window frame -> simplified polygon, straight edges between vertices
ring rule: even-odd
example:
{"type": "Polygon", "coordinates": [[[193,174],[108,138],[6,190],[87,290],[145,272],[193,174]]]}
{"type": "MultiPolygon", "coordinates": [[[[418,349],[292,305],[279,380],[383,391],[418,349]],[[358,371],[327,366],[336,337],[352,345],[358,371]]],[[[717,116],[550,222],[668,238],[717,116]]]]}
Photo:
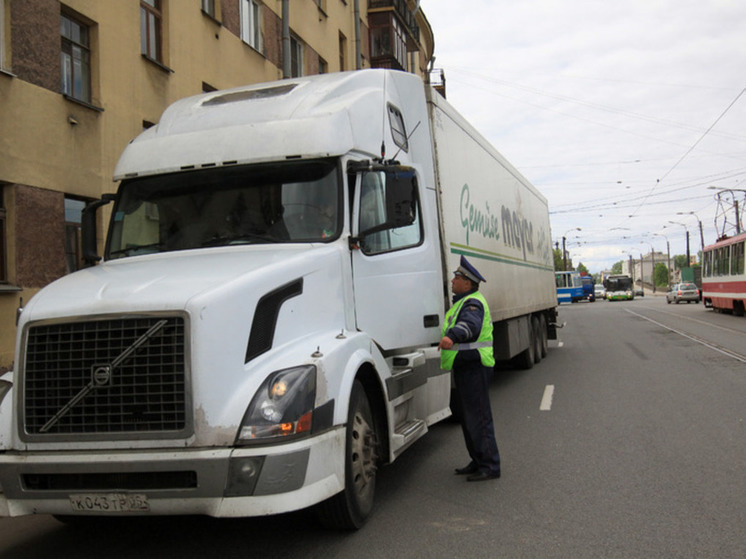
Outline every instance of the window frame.
{"type": "Polygon", "coordinates": [[[403,115],[397,107],[390,103],[387,104],[387,109],[390,131],[395,145],[405,152],[409,151],[408,137],[403,115]]]}
{"type": "Polygon", "coordinates": [[[5,13],[6,7],[6,0],[0,0],[0,70],[7,70],[6,63],[7,52],[6,45],[5,13]]]}
{"type": "Polygon", "coordinates": [[[5,184],[0,181],[0,285],[9,284],[9,274],[7,264],[8,263],[7,256],[8,249],[7,242],[7,210],[5,204],[5,184]]]}
{"type": "Polygon", "coordinates": [[[733,244],[731,254],[731,264],[730,275],[735,276],[739,276],[744,274],[745,244],[744,240],[733,244]]]}
{"type": "Polygon", "coordinates": [[[240,0],[239,8],[240,26],[240,36],[241,40],[255,50],[261,52],[263,47],[262,32],[262,15],[261,4],[255,0],[240,0]]]}
{"type": "Polygon", "coordinates": [[[140,0],[140,22],[141,44],[141,54],[147,58],[162,64],[163,60],[162,55],[163,21],[162,0],[140,0]],[[155,46],[151,45],[151,38],[155,42],[155,46]]]}
{"type": "Polygon", "coordinates": [[[291,63],[291,77],[296,78],[305,76],[304,51],[304,46],[302,41],[292,33],[290,37],[291,63]]]}
{"type": "Polygon", "coordinates": [[[206,14],[212,18],[217,20],[216,5],[216,0],[201,0],[201,10],[206,14]]]}
{"type": "Polygon", "coordinates": [[[69,12],[63,11],[60,15],[60,32],[61,44],[60,48],[61,68],[61,92],[68,97],[88,104],[92,103],[92,73],[91,26],[69,12]],[[79,31],[77,40],[72,26],[77,26],[79,31]],[[69,29],[69,37],[65,33],[65,20],[69,29]],[[80,51],[77,56],[75,50],[80,51]]]}
{"type": "Polygon", "coordinates": [[[69,274],[84,268],[86,263],[83,261],[82,240],[82,212],[89,200],[82,198],[66,194],[64,197],[65,213],[65,232],[64,236],[65,256],[65,261],[67,273],[69,274]],[[69,220],[68,217],[71,212],[77,212],[79,211],[81,215],[79,219],[69,220]],[[80,207],[74,207],[80,205],[80,207]]]}
{"type": "MultiPolygon", "coordinates": [[[[402,227],[386,229],[367,235],[360,240],[360,250],[367,257],[373,257],[384,254],[388,254],[399,251],[412,249],[421,246],[425,241],[422,208],[422,202],[419,190],[420,179],[416,177],[417,186],[416,209],[416,219],[412,224],[402,227]],[[405,242],[397,242],[396,236],[402,233],[406,234],[417,230],[417,239],[413,242],[403,238],[405,242]]],[[[356,183],[356,219],[355,230],[358,234],[368,227],[363,227],[363,220],[366,216],[366,212],[363,207],[366,203],[366,197],[364,178],[367,173],[360,173],[358,177],[354,179],[356,183]]],[[[385,208],[385,189],[379,182],[377,191],[371,190],[370,193],[374,195],[378,212],[377,218],[384,218],[385,208]]]]}
{"type": "Polygon", "coordinates": [[[347,70],[347,58],[346,54],[347,46],[347,39],[345,35],[340,31],[338,41],[340,72],[347,70]]]}

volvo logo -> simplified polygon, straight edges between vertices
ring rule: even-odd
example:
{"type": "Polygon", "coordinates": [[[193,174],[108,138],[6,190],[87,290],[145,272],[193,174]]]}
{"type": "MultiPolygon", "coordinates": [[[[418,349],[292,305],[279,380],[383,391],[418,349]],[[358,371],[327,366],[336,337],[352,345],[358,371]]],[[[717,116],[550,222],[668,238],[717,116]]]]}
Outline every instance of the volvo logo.
{"type": "Polygon", "coordinates": [[[109,384],[111,380],[112,374],[112,369],[110,365],[94,365],[92,368],[92,382],[94,386],[99,387],[105,386],[109,384]]]}

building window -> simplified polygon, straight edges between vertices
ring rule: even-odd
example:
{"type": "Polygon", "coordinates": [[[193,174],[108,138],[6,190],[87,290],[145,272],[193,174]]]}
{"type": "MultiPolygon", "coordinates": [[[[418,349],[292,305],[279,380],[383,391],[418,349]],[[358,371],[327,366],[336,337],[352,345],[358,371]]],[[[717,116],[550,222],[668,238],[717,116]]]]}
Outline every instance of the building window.
{"type": "Polygon", "coordinates": [[[300,77],[304,75],[303,54],[303,45],[297,38],[291,35],[290,39],[291,61],[291,77],[300,77]]]}
{"type": "Polygon", "coordinates": [[[346,51],[346,45],[347,43],[346,38],[340,31],[338,40],[339,56],[339,62],[340,66],[339,71],[346,71],[346,59],[345,55],[346,51]]]}
{"type": "Polygon", "coordinates": [[[70,97],[87,103],[91,102],[90,67],[90,54],[89,27],[69,15],[61,14],[61,59],[62,93],[70,97]]]}
{"type": "Polygon", "coordinates": [[[65,252],[67,272],[68,274],[83,268],[81,242],[81,234],[82,212],[86,204],[84,201],[76,199],[65,197],[65,252]]]}
{"type": "Polygon", "coordinates": [[[202,3],[202,11],[209,15],[214,19],[216,18],[215,5],[215,0],[202,0],[201,5],[202,3]]]}
{"type": "Polygon", "coordinates": [[[261,32],[260,5],[254,0],[241,0],[240,6],[241,26],[241,39],[255,49],[261,52],[261,32]]]}
{"type": "Polygon", "coordinates": [[[328,64],[325,59],[319,57],[319,66],[318,73],[320,74],[324,74],[328,73],[328,64]]]}
{"type": "Polygon", "coordinates": [[[6,0],[0,0],[0,69],[6,69],[6,39],[5,20],[6,0]]]}
{"type": "Polygon", "coordinates": [[[6,226],[7,214],[4,201],[4,186],[0,183],[0,283],[8,283],[7,262],[6,253],[7,249],[6,226]]]}
{"type": "Polygon", "coordinates": [[[140,4],[141,26],[141,53],[149,58],[158,62],[162,62],[161,57],[161,35],[162,21],[161,0],[141,0],[140,4]]]}

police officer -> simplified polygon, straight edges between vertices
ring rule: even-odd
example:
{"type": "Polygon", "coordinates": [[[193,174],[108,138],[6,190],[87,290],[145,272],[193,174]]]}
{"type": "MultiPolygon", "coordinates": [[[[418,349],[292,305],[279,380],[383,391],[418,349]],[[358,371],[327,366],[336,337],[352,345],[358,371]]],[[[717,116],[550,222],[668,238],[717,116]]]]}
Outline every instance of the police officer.
{"type": "Polygon", "coordinates": [[[486,281],[481,275],[462,255],[459,265],[452,280],[453,304],[445,316],[442,338],[438,347],[441,352],[441,368],[452,371],[462,411],[462,428],[466,446],[472,461],[466,466],[455,470],[457,475],[467,475],[467,481],[483,481],[500,477],[500,458],[495,436],[488,389],[495,363],[493,349],[492,324],[488,304],[478,290],[480,282],[486,281]]]}

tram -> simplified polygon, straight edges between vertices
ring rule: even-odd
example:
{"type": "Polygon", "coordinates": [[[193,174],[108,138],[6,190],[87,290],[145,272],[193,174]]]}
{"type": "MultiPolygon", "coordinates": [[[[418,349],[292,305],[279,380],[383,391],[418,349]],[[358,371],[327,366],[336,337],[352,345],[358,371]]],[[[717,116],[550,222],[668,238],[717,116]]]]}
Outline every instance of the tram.
{"type": "Polygon", "coordinates": [[[718,311],[731,312],[738,316],[744,316],[746,307],[746,284],[745,259],[746,233],[742,233],[732,237],[723,237],[714,244],[704,248],[702,281],[703,301],[706,308],[712,308],[718,311]]]}

